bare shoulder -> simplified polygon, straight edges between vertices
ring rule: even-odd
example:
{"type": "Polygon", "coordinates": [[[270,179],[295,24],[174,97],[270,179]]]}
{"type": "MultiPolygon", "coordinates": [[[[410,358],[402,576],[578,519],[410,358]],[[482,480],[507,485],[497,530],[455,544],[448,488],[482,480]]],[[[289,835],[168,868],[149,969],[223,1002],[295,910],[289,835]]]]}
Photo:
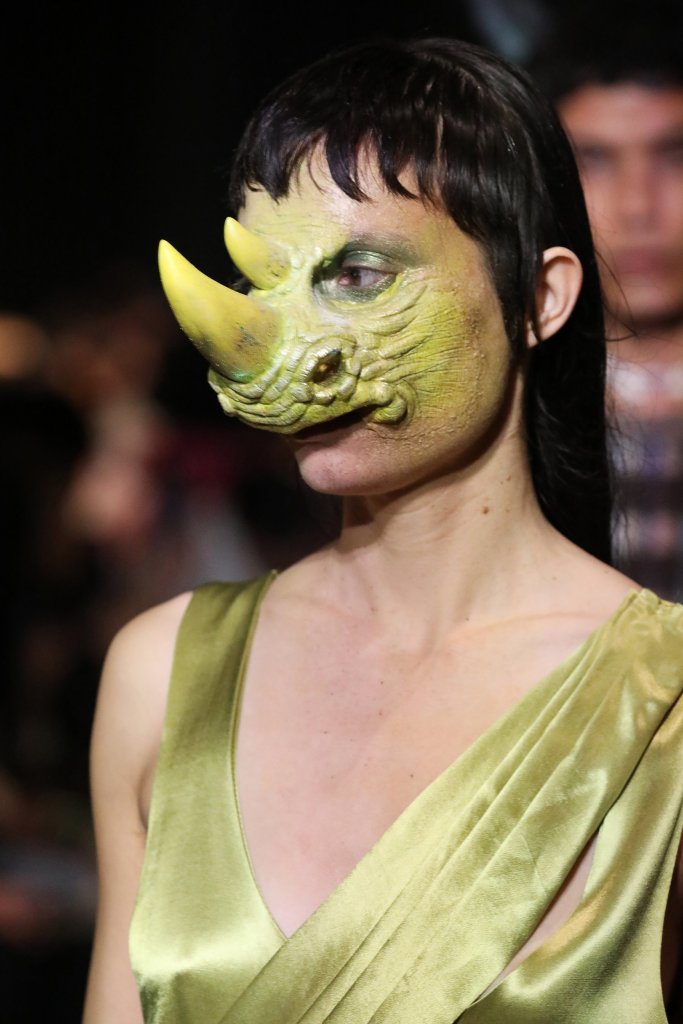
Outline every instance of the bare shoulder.
{"type": "Polygon", "coordinates": [[[590,605],[617,601],[631,591],[642,589],[640,584],[614,567],[603,562],[572,544],[571,555],[573,570],[566,574],[565,581],[570,592],[574,592],[577,598],[582,596],[584,602],[588,601],[590,605]]]}
{"type": "Polygon", "coordinates": [[[190,593],[184,593],[139,615],[120,630],[111,643],[104,665],[93,731],[93,765],[95,780],[98,760],[102,758],[106,761],[118,750],[117,759],[121,771],[140,782],[153,766],[161,735],[178,628],[191,597],[190,593]]]}
{"type": "Polygon", "coordinates": [[[559,555],[555,569],[551,561],[547,605],[549,611],[555,610],[560,614],[576,620],[578,630],[596,629],[613,616],[628,597],[642,590],[641,585],[615,568],[604,563],[561,537],[559,555]]]}
{"type": "Polygon", "coordinates": [[[146,666],[151,655],[152,663],[162,654],[171,659],[178,627],[191,598],[191,593],[187,592],[179,595],[140,614],[125,625],[115,636],[110,647],[106,664],[108,668],[140,658],[144,659],[146,666]]]}
{"type": "Polygon", "coordinates": [[[99,899],[97,920],[83,1024],[115,1024],[124,1019],[132,1024],[142,1024],[143,1016],[127,951],[128,933],[145,853],[146,814],[161,737],[177,631],[191,594],[183,594],[138,616],[123,628],[112,641],[104,666],[93,730],[91,757],[91,787],[99,876],[99,899]]]}

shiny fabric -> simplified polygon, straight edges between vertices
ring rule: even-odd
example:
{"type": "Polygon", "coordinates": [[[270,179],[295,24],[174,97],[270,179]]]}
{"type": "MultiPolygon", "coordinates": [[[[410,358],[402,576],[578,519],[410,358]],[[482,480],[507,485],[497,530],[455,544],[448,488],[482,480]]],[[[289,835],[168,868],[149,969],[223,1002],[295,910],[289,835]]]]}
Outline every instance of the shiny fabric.
{"type": "Polygon", "coordinates": [[[254,879],[240,821],[234,774],[234,750],[242,678],[260,601],[271,576],[244,585],[211,584],[195,592],[179,631],[162,748],[155,780],[146,858],[131,933],[131,955],[148,1024],[451,1024],[457,1019],[465,1024],[666,1024],[659,974],[662,923],[683,817],[683,611],[645,590],[629,594],[615,614],[552,673],[528,692],[410,804],[359,864],[295,934],[287,940],[267,910],[254,879]],[[568,921],[503,980],[487,992],[534,929],[596,829],[599,838],[583,899],[568,921]]]}

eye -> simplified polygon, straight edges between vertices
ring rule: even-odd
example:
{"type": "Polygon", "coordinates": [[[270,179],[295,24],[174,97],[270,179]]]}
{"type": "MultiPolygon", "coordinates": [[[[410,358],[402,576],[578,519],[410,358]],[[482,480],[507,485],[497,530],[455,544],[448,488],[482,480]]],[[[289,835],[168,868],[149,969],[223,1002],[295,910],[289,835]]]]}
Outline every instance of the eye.
{"type": "Polygon", "coordinates": [[[395,263],[382,255],[373,253],[354,253],[341,256],[320,270],[313,285],[328,299],[359,302],[371,300],[391,285],[395,280],[399,270],[395,263]]]}
{"type": "Polygon", "coordinates": [[[342,268],[337,276],[336,281],[338,287],[364,290],[382,288],[394,277],[393,273],[378,270],[370,267],[349,265],[342,268]]]}

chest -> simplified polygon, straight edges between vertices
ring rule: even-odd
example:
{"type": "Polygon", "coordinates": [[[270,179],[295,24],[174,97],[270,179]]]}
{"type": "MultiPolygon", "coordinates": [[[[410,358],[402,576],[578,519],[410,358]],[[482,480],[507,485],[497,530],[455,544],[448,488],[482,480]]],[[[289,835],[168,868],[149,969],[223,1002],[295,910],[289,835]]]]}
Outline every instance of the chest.
{"type": "MultiPolygon", "coordinates": [[[[391,647],[365,635],[342,635],[325,643],[318,640],[298,646],[271,632],[268,644],[255,643],[245,675],[241,710],[236,730],[236,778],[245,837],[256,880],[273,915],[285,931],[293,931],[347,875],[409,805],[557,663],[559,651],[538,636],[537,642],[518,644],[503,629],[495,636],[466,635],[445,646],[418,655],[403,645],[391,647]],[[510,670],[511,650],[516,670],[510,670]]],[[[580,895],[586,872],[578,872],[568,898],[580,895]]],[[[569,648],[575,637],[564,638],[569,648]]]]}

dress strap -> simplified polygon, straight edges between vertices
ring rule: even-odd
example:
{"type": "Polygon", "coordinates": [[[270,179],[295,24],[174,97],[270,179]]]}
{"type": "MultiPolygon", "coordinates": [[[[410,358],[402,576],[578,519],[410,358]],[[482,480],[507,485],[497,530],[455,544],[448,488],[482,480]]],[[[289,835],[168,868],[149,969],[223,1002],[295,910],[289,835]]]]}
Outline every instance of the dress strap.
{"type": "Polygon", "coordinates": [[[235,705],[260,602],[274,574],[270,573],[254,580],[232,583],[221,582],[205,584],[194,591],[178,632],[164,730],[163,748],[160,763],[169,758],[175,762],[182,753],[178,746],[196,751],[212,748],[211,736],[218,740],[223,755],[226,736],[233,727],[236,709],[235,705]]]}
{"type": "Polygon", "coordinates": [[[242,838],[231,754],[240,687],[261,600],[274,574],[243,583],[211,583],[195,590],[178,631],[161,747],[155,775],[144,864],[130,934],[130,951],[146,1022],[160,1024],[195,1021],[200,1006],[203,1020],[217,1019],[227,990],[236,996],[279,947],[283,939],[257,893],[242,838]],[[212,996],[216,1004],[211,1013],[212,996]]]}

